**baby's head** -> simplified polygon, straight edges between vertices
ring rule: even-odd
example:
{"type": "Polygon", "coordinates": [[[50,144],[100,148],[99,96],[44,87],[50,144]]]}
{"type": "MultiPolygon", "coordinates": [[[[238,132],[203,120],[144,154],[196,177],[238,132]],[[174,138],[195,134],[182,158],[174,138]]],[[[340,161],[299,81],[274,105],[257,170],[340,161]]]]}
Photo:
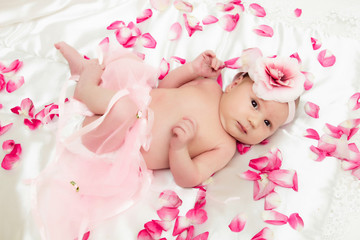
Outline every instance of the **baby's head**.
{"type": "Polygon", "coordinates": [[[236,139],[241,142],[247,144],[257,144],[273,134],[278,128],[292,121],[295,115],[296,108],[298,104],[300,95],[304,90],[304,86],[305,76],[301,73],[299,64],[295,58],[267,58],[263,57],[259,49],[255,48],[244,51],[241,57],[242,65],[240,68],[240,73],[236,74],[231,84],[227,86],[220,102],[220,118],[223,128],[236,139]]]}

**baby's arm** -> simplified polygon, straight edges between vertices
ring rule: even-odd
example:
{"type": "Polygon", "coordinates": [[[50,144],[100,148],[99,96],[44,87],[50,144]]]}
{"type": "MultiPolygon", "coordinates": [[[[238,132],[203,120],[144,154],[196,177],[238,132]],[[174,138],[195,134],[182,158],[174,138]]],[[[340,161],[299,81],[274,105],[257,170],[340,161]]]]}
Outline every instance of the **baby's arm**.
{"type": "Polygon", "coordinates": [[[193,187],[198,185],[208,179],[211,175],[225,166],[232,157],[234,153],[234,147],[227,145],[221,145],[200,154],[192,159],[189,153],[187,146],[189,142],[195,135],[197,127],[195,121],[189,118],[183,118],[173,129],[173,135],[170,144],[169,155],[170,169],[173,175],[175,181],[179,186],[186,187],[193,187]]]}
{"type": "Polygon", "coordinates": [[[188,82],[189,82],[199,77],[216,78],[220,74],[223,64],[218,58],[217,60],[215,53],[209,50],[207,50],[201,54],[193,61],[185,64],[169,72],[165,78],[161,80],[158,87],[161,88],[176,88],[181,86],[188,82]]]}

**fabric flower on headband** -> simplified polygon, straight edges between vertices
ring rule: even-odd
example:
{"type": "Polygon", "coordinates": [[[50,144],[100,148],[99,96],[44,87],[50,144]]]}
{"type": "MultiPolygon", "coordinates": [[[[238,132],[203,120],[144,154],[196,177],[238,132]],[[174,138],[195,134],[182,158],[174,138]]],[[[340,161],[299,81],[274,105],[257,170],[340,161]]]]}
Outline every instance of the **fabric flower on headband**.
{"type": "Polygon", "coordinates": [[[248,72],[250,78],[254,81],[253,88],[254,93],[260,98],[267,100],[271,100],[279,102],[290,102],[296,100],[304,91],[304,85],[306,78],[300,69],[300,65],[297,60],[297,59],[289,57],[263,57],[261,51],[257,48],[251,48],[244,50],[240,58],[241,60],[240,72],[248,72]]]}

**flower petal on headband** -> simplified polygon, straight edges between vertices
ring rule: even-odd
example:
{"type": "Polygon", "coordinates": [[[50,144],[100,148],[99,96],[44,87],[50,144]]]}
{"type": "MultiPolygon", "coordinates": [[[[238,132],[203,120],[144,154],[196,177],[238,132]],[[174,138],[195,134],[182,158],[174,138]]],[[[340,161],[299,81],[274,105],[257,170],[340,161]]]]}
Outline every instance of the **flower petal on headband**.
{"type": "Polygon", "coordinates": [[[274,58],[259,58],[254,65],[250,68],[249,72],[250,78],[254,81],[253,90],[256,95],[261,98],[265,100],[271,100],[281,102],[287,102],[295,100],[301,95],[304,89],[305,76],[301,73],[299,64],[295,58],[289,58],[276,57],[274,58]]]}

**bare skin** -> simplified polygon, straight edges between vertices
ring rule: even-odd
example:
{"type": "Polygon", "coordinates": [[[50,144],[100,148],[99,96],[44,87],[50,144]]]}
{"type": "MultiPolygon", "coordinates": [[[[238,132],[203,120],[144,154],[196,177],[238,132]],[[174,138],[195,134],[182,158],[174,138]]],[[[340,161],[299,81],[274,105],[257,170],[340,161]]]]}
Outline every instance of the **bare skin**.
{"type": "MultiPolygon", "coordinates": [[[[253,96],[248,94],[251,90],[251,79],[241,79],[224,93],[214,79],[220,74],[222,63],[212,51],[206,51],[194,60],[172,71],[160,82],[159,87],[151,91],[152,100],[149,107],[154,113],[154,124],[152,130],[152,138],[150,150],[141,152],[149,169],[159,169],[170,168],[176,183],[183,187],[193,187],[208,179],[211,175],[224,167],[231,159],[235,152],[236,140],[242,139],[243,143],[255,144],[270,136],[285,120],[287,116],[287,105],[261,102],[257,99],[259,108],[253,106],[253,96]],[[236,89],[244,91],[241,101],[247,101],[241,114],[232,105],[241,103],[230,103],[236,89]],[[267,126],[268,116],[271,121],[272,127],[267,126]],[[274,109],[281,113],[273,116],[274,109]],[[248,135],[250,140],[246,141],[248,135]],[[266,105],[270,110],[266,110],[266,105]]],[[[97,115],[85,119],[84,126],[104,114],[110,100],[116,91],[104,88],[100,86],[103,67],[98,64],[97,60],[85,61],[76,50],[64,43],[59,43],[55,45],[69,63],[70,71],[73,75],[80,75],[80,79],[75,91],[74,98],[79,100],[86,104],[89,109],[97,115]],[[95,101],[93,96],[97,96],[95,101]]],[[[108,122],[105,121],[101,124],[112,124],[128,117],[129,111],[124,111],[124,107],[133,112],[134,122],[137,108],[131,109],[131,100],[126,98],[119,101],[111,111],[118,113],[115,118],[108,122]]],[[[123,135],[118,138],[120,144],[123,139],[123,135]]],[[[99,125],[99,135],[103,134],[99,125]]],[[[130,120],[129,127],[134,123],[130,120]]]]}

